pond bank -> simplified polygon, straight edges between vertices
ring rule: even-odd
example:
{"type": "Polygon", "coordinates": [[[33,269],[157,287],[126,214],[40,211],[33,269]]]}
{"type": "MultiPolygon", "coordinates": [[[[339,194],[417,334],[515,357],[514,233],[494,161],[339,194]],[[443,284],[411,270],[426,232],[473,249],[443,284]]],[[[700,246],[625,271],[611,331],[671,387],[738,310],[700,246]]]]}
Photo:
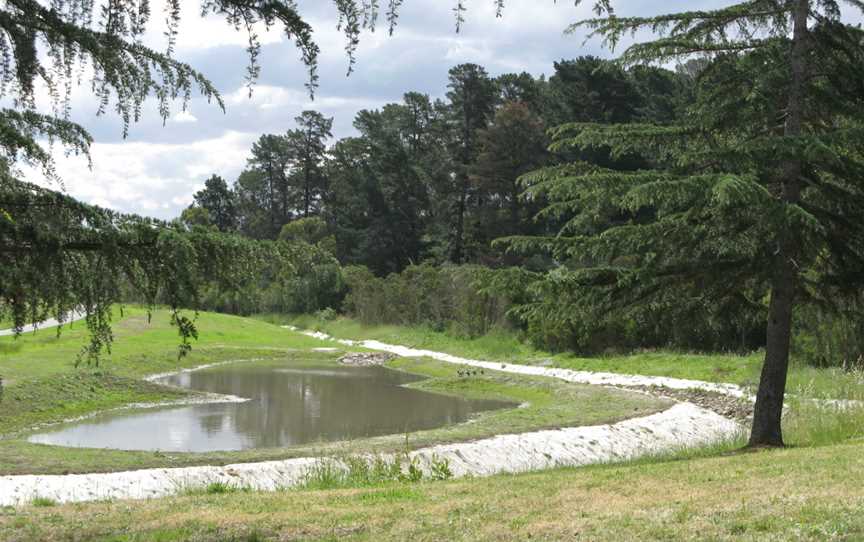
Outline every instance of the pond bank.
{"type": "MultiPolygon", "coordinates": [[[[565,466],[576,466],[633,459],[642,456],[673,452],[687,446],[709,444],[735,435],[740,429],[738,424],[715,413],[688,403],[680,403],[663,412],[614,424],[538,431],[514,435],[502,435],[473,442],[433,446],[409,453],[427,470],[433,461],[447,460],[454,476],[502,474],[565,466]]],[[[0,477],[0,506],[25,505],[37,498],[46,498],[58,502],[78,502],[111,499],[135,499],[161,497],[192,489],[200,489],[214,483],[222,483],[237,487],[265,490],[290,488],[303,482],[308,472],[321,458],[297,458],[280,461],[214,466],[153,469],[112,473],[56,475],[25,475],[0,477]]],[[[384,458],[393,459],[394,455],[383,454],[384,458]]]]}
{"type": "MultiPolygon", "coordinates": [[[[685,447],[704,445],[734,437],[741,429],[737,423],[705,408],[684,401],[662,412],[614,423],[501,435],[467,442],[426,446],[408,454],[427,469],[434,461],[447,460],[455,476],[520,472],[559,466],[575,466],[631,459],[647,455],[670,453],[685,447]]],[[[120,498],[147,498],[164,496],[217,483],[260,489],[286,488],[299,484],[322,457],[301,457],[290,459],[252,463],[237,463],[224,466],[200,466],[150,469],[110,473],[58,475],[20,475],[0,477],[0,505],[21,505],[41,496],[61,503],[120,498]]],[[[551,376],[565,381],[620,386],[620,378],[643,380],[639,377],[600,374],[595,380],[591,374],[555,369],[467,360],[445,354],[368,341],[338,341],[343,344],[391,352],[400,357],[428,357],[454,363],[502,372],[510,372],[532,376],[551,376]]],[[[317,338],[333,340],[323,335],[305,332],[317,338]]],[[[388,458],[396,458],[393,453],[381,455],[388,458]]],[[[649,384],[656,384],[656,379],[648,377],[649,384]]]]}

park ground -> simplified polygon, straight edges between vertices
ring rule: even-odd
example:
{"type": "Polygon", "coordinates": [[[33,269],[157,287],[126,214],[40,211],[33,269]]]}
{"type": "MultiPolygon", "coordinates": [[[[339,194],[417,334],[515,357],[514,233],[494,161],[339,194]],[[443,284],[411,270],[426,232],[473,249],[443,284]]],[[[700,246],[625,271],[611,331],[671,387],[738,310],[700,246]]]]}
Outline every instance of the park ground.
{"type": "MultiPolygon", "coordinates": [[[[814,406],[810,398],[864,399],[862,376],[794,365],[790,378],[792,398],[785,425],[789,449],[742,453],[740,441],[627,463],[478,479],[414,482],[394,480],[336,481],[311,488],[262,493],[217,487],[159,500],[60,505],[37,499],[30,506],[0,509],[0,540],[299,540],[310,539],[405,540],[573,539],[864,540],[864,412],[828,410],[814,406]]],[[[167,314],[158,310],[149,322],[144,310],[132,307],[116,317],[116,344],[98,367],[73,367],[75,355],[85,339],[83,324],[64,330],[58,339],[54,329],[0,342],[0,372],[6,381],[0,424],[0,474],[83,472],[262,460],[332,452],[330,445],[221,454],[168,454],[72,449],[30,444],[24,440],[28,428],[131,403],[176,400],[182,393],[142,381],[144,375],[222,361],[253,358],[297,363],[333,361],[334,354],[311,351],[323,343],[279,328],[287,319],[266,316],[258,320],[211,314],[200,314],[201,339],[189,357],[176,359],[177,332],[167,325],[167,314]]],[[[664,404],[624,394],[611,398],[605,390],[497,374],[471,381],[456,377],[456,367],[427,360],[393,360],[392,367],[431,377],[418,385],[437,392],[505,399],[533,406],[482,415],[480,422],[412,435],[410,447],[536,428],[601,423],[662,408],[664,404]]],[[[418,328],[366,327],[349,320],[321,321],[305,317],[289,321],[346,338],[371,339],[483,359],[754,385],[761,355],[700,355],[681,352],[649,352],[589,359],[537,352],[504,333],[469,341],[418,328]]],[[[392,450],[405,445],[404,435],[340,445],[340,452],[392,450]]]]}

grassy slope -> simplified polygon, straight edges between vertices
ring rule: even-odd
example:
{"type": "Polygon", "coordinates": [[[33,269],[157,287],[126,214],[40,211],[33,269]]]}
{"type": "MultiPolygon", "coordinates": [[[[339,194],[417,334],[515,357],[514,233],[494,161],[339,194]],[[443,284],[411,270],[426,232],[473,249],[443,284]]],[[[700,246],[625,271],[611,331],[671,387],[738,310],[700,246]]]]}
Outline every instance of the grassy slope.
{"type": "Polygon", "coordinates": [[[138,540],[182,541],[275,540],[590,540],[861,540],[864,534],[864,443],[825,448],[784,450],[719,457],[558,470],[514,476],[414,484],[393,484],[357,489],[256,493],[202,494],[149,501],[50,506],[0,510],[0,539],[33,541],[70,539],[127,541],[138,540]]]}
{"type": "MultiPolygon", "coordinates": [[[[761,351],[744,356],[729,354],[700,354],[665,351],[641,352],[629,355],[615,355],[585,358],[566,353],[556,354],[541,351],[517,340],[515,336],[502,333],[471,339],[454,338],[443,333],[415,327],[385,326],[365,326],[353,320],[342,318],[332,321],[323,322],[310,316],[288,317],[265,315],[259,318],[276,322],[289,322],[304,328],[317,329],[341,338],[360,339],[374,339],[390,343],[446,352],[464,357],[529,364],[547,364],[570,369],[673,377],[752,386],[757,384],[763,357],[761,351]]],[[[793,362],[789,376],[789,392],[813,397],[864,399],[864,378],[835,370],[816,369],[797,364],[793,362]]]]}
{"type": "Polygon", "coordinates": [[[149,323],[145,311],[133,308],[126,310],[114,327],[116,340],[111,353],[105,355],[100,367],[75,367],[76,355],[87,342],[86,329],[81,321],[63,330],[58,338],[56,329],[48,329],[15,337],[0,337],[0,375],[4,383],[4,407],[0,413],[0,435],[35,424],[50,423],[92,412],[132,403],[176,399],[179,392],[139,381],[143,375],[231,359],[284,356],[286,350],[307,349],[319,345],[318,341],[286,332],[279,328],[237,317],[202,313],[199,319],[202,334],[191,355],[178,361],[177,356],[178,337],[175,329],[170,326],[167,313],[158,310],[149,323]]]}
{"type": "MultiPolygon", "coordinates": [[[[202,335],[191,356],[178,362],[176,355],[177,338],[164,313],[157,313],[149,325],[143,312],[132,310],[116,325],[117,339],[112,353],[99,368],[74,368],[72,361],[85,338],[81,327],[65,331],[58,340],[56,333],[48,330],[17,339],[0,339],[0,374],[12,375],[7,384],[0,420],[0,434],[131,403],[176,399],[182,392],[141,381],[140,375],[231,359],[272,358],[274,363],[335,363],[333,354],[309,352],[323,343],[255,320],[205,313],[199,318],[202,335]]],[[[573,386],[547,379],[528,378],[490,372],[482,376],[458,378],[456,366],[425,360],[393,360],[392,367],[432,377],[412,385],[434,392],[528,403],[529,407],[481,413],[476,421],[412,434],[407,445],[414,447],[542,428],[605,423],[661,410],[668,404],[652,398],[594,387],[573,386]]],[[[403,434],[341,443],[316,444],[289,448],[195,454],[76,449],[32,444],[18,438],[0,440],[0,474],[88,472],[154,467],[228,463],[358,451],[389,451],[405,449],[406,440],[403,434]]]]}

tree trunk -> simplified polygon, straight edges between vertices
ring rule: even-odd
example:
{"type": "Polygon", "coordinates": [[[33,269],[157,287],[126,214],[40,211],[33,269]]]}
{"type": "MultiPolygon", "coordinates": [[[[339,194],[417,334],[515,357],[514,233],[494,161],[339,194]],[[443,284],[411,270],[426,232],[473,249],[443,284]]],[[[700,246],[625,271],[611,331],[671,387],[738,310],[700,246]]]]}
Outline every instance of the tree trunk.
{"type": "Polygon", "coordinates": [[[462,263],[464,256],[464,220],[467,207],[467,174],[460,183],[460,188],[459,199],[457,205],[457,209],[456,224],[453,243],[453,247],[451,253],[451,261],[458,264],[462,263]]]}
{"type": "Polygon", "coordinates": [[[309,169],[307,164],[304,168],[304,218],[308,218],[310,209],[310,199],[311,201],[310,192],[310,186],[309,169]]]}
{"type": "MultiPolygon", "coordinates": [[[[781,420],[788,369],[795,292],[798,281],[797,258],[800,251],[800,243],[796,232],[784,225],[778,235],[778,246],[773,265],[772,289],[767,330],[766,354],[756,399],[753,424],[748,446],[783,446],[781,420]]],[[[810,0],[796,0],[793,12],[794,28],[790,61],[791,79],[784,136],[796,137],[801,135],[804,117],[804,87],[807,77],[807,54],[809,46],[808,23],[810,8],[810,0]]],[[[802,164],[799,160],[790,159],[783,167],[783,186],[781,198],[785,206],[794,205],[800,201],[802,164]]]]}

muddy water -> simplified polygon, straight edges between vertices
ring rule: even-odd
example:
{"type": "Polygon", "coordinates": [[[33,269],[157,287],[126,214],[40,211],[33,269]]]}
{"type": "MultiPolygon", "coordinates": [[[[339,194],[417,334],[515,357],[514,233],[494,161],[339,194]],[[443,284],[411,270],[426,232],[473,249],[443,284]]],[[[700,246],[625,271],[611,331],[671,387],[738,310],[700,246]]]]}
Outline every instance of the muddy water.
{"type": "Polygon", "coordinates": [[[57,427],[29,438],[33,442],[65,446],[118,449],[201,452],[289,446],[320,441],[335,441],[429,429],[466,421],[472,413],[510,406],[504,402],[468,400],[402,387],[407,383],[419,380],[417,376],[377,367],[359,368],[328,365],[299,367],[287,362],[283,365],[258,366],[247,364],[231,365],[165,377],[160,382],[195,390],[234,395],[252,399],[247,403],[199,405],[133,412],[109,413],[84,421],[57,427]]]}

